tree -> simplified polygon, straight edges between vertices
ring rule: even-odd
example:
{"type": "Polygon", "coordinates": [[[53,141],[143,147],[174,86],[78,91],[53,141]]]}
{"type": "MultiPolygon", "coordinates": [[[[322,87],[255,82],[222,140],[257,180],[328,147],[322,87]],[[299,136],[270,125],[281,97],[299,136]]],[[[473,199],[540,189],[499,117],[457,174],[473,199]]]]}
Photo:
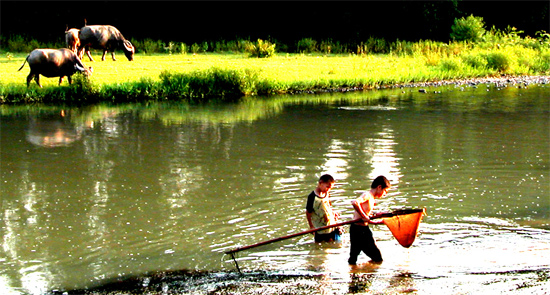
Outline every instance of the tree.
{"type": "Polygon", "coordinates": [[[450,36],[453,40],[460,41],[467,41],[476,42],[480,40],[486,32],[485,27],[484,29],[485,24],[482,17],[478,17],[471,15],[466,18],[455,19],[454,23],[451,28],[452,32],[451,32],[450,36]]]}

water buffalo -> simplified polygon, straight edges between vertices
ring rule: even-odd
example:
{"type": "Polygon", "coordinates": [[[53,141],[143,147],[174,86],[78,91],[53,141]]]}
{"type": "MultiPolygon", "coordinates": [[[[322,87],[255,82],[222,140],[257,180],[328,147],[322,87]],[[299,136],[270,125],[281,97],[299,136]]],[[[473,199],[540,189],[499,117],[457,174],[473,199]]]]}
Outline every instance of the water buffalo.
{"type": "Polygon", "coordinates": [[[78,46],[80,45],[79,32],[81,31],[75,28],[71,28],[73,29],[66,30],[65,33],[65,37],[67,48],[74,52],[74,53],[78,53],[78,46]]]}
{"type": "Polygon", "coordinates": [[[40,74],[46,77],[60,77],[59,84],[61,84],[64,76],[67,76],[69,84],[71,84],[71,76],[76,72],[80,72],[90,76],[93,70],[92,67],[86,68],[76,54],[70,50],[65,48],[63,49],[35,49],[27,56],[23,64],[18,71],[20,71],[24,66],[27,61],[29,63],[30,71],[29,75],[27,77],[27,86],[28,88],[33,77],[40,88],[42,86],[39,81],[39,76],[40,74]]]}
{"type": "Polygon", "coordinates": [[[81,27],[79,36],[80,40],[79,53],[79,57],[82,58],[85,51],[91,62],[93,60],[89,50],[91,48],[103,49],[102,61],[104,61],[107,51],[111,52],[113,60],[116,60],[114,52],[117,49],[122,49],[129,61],[133,60],[135,49],[131,43],[123,37],[119,30],[112,26],[106,25],[93,25],[81,27]]]}

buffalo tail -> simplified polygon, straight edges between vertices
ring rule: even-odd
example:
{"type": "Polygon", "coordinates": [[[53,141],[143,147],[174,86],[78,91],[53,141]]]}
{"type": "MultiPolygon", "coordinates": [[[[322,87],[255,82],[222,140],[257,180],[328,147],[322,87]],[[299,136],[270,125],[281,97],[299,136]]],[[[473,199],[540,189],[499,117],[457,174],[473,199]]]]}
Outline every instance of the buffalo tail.
{"type": "Polygon", "coordinates": [[[19,71],[23,68],[28,59],[28,57],[31,55],[28,55],[25,59],[23,64],[22,65],[18,70],[19,71]]]}

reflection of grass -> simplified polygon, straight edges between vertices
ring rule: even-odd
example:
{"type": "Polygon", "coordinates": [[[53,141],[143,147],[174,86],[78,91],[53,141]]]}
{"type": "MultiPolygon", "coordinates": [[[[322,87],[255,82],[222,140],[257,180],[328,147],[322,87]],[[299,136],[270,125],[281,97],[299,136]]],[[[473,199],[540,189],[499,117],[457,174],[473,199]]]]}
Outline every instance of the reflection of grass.
{"type": "Polygon", "coordinates": [[[212,125],[225,124],[232,124],[242,122],[251,122],[277,115],[283,110],[285,106],[301,104],[321,104],[330,105],[345,102],[349,104],[356,104],[385,99],[387,94],[377,91],[368,95],[357,93],[348,93],[345,98],[329,94],[321,95],[283,95],[271,98],[245,99],[237,103],[228,103],[197,105],[181,102],[153,102],[146,104],[137,103],[116,105],[104,104],[97,104],[79,108],[32,105],[8,106],[0,106],[0,115],[7,116],[29,115],[38,116],[48,113],[59,113],[63,110],[71,114],[70,119],[76,125],[88,124],[94,121],[124,113],[134,113],[144,120],[159,120],[165,125],[181,124],[195,122],[212,125]]]}
{"type": "Polygon", "coordinates": [[[102,101],[121,102],[170,99],[175,100],[204,101],[213,99],[232,100],[239,97],[271,94],[292,93],[297,91],[354,87],[368,88],[413,82],[420,82],[490,76],[504,74],[517,75],[542,74],[550,71],[550,50],[545,48],[536,49],[519,46],[508,46],[504,48],[469,48],[463,51],[421,50],[408,55],[318,55],[314,56],[298,54],[276,56],[272,58],[248,58],[240,54],[158,55],[137,55],[133,63],[122,59],[115,62],[110,60],[91,62],[84,61],[87,66],[93,66],[94,72],[90,80],[80,79],[73,87],[57,86],[57,79],[41,78],[45,89],[39,89],[34,85],[27,91],[25,83],[29,69],[27,65],[21,72],[17,71],[26,56],[18,53],[9,60],[4,57],[0,57],[0,101],[5,102],[61,102],[94,103],[102,101]]]}
{"type": "MultiPolygon", "coordinates": [[[[428,88],[428,92],[417,96],[418,91],[404,91],[400,89],[388,89],[380,91],[337,93],[328,93],[317,95],[280,95],[271,97],[245,98],[238,102],[227,103],[192,104],[185,102],[167,101],[163,102],[133,103],[112,105],[108,104],[96,104],[78,108],[36,105],[22,105],[16,106],[0,105],[0,116],[23,116],[27,115],[38,116],[50,113],[59,113],[63,111],[70,115],[70,119],[74,125],[87,125],[91,122],[98,122],[105,118],[125,113],[132,113],[144,120],[158,120],[165,125],[183,124],[192,122],[210,125],[227,124],[233,124],[243,122],[252,122],[278,115],[286,106],[301,105],[351,106],[398,107],[402,101],[411,101],[418,108],[430,108],[434,101],[439,101],[453,105],[453,112],[468,111],[515,112],[518,104],[528,102],[528,98],[519,99],[521,89],[517,87],[509,87],[496,91],[495,85],[491,86],[491,91],[487,92],[488,86],[482,86],[463,91],[453,85],[436,88],[442,91],[432,91],[428,88]],[[451,99],[442,97],[446,92],[456,92],[451,99]]],[[[534,97],[544,97],[545,87],[530,88],[538,94],[534,97]]]]}

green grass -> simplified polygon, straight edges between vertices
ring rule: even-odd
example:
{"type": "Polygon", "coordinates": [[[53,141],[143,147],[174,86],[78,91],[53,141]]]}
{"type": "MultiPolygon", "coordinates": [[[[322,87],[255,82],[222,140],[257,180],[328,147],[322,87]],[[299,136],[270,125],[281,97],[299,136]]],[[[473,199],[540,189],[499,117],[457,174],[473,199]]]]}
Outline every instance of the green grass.
{"type": "Polygon", "coordinates": [[[26,77],[30,71],[28,63],[21,71],[17,72],[27,54],[5,53],[0,56],[0,103],[46,102],[51,103],[94,103],[104,101],[119,102],[153,100],[171,100],[204,101],[213,99],[234,100],[244,96],[279,94],[311,90],[356,87],[367,89],[398,84],[503,75],[535,75],[550,73],[550,50],[548,46],[529,47],[517,44],[482,46],[456,42],[445,44],[425,41],[414,44],[409,53],[374,54],[370,53],[332,55],[328,54],[278,54],[270,58],[250,58],[245,53],[225,54],[221,53],[181,54],[136,54],[134,61],[129,62],[121,52],[117,52],[117,61],[112,61],[109,56],[102,63],[99,52],[92,53],[96,62],[91,62],[84,56],[84,65],[93,67],[93,74],[88,81],[75,74],[73,84],[70,88],[65,80],[59,88],[57,78],[40,77],[44,89],[39,89],[33,80],[30,89],[26,88],[26,77]]]}

